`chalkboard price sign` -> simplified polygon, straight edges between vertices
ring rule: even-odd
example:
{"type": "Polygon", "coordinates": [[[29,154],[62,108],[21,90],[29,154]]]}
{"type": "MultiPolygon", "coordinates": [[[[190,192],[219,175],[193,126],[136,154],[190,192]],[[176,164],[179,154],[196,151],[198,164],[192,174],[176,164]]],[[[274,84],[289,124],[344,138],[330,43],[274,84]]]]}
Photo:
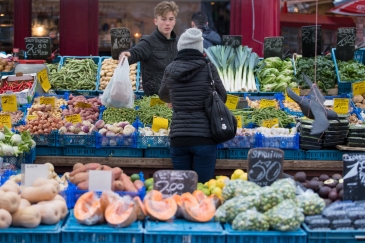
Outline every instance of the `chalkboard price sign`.
{"type": "Polygon", "coordinates": [[[282,58],[283,48],[283,43],[284,37],[280,36],[278,37],[268,37],[264,38],[264,58],[273,57],[278,57],[282,58]]]}
{"type": "Polygon", "coordinates": [[[242,44],[242,35],[223,35],[222,42],[223,45],[226,46],[231,46],[232,48],[236,48],[240,45],[242,44]]]}
{"type": "Polygon", "coordinates": [[[343,181],[343,200],[350,200],[354,201],[359,200],[365,200],[365,154],[349,153],[351,154],[343,154],[343,176],[344,174],[343,181]]]}
{"type": "Polygon", "coordinates": [[[317,24],[317,29],[316,26],[303,26],[302,29],[302,56],[305,57],[313,57],[316,55],[320,55],[321,53],[321,26],[317,24]],[[317,51],[315,50],[316,34],[316,28],[317,30],[317,51]]]}
{"type": "Polygon", "coordinates": [[[196,172],[188,170],[160,170],[153,173],[154,183],[154,187],[153,185],[154,190],[159,190],[162,194],[166,195],[181,194],[187,192],[191,193],[196,190],[197,186],[198,178],[196,172]]]}
{"type": "Polygon", "coordinates": [[[127,28],[122,27],[124,28],[113,28],[110,30],[111,38],[111,53],[112,57],[115,61],[119,59],[119,54],[124,51],[130,49],[131,45],[131,41],[130,30],[127,28]]]}
{"type": "Polygon", "coordinates": [[[52,54],[51,49],[51,45],[50,38],[48,37],[26,37],[25,40],[26,51],[27,55],[27,59],[33,60],[37,59],[38,60],[47,60],[51,55],[52,54]]]}
{"type": "Polygon", "coordinates": [[[355,43],[356,35],[356,28],[340,28],[339,27],[337,36],[336,55],[336,59],[343,61],[346,61],[353,60],[354,56],[355,43]]]}
{"type": "Polygon", "coordinates": [[[256,183],[261,186],[268,186],[277,180],[282,178],[283,174],[283,167],[284,153],[282,150],[273,148],[255,148],[250,150],[248,154],[248,180],[256,183]]]}

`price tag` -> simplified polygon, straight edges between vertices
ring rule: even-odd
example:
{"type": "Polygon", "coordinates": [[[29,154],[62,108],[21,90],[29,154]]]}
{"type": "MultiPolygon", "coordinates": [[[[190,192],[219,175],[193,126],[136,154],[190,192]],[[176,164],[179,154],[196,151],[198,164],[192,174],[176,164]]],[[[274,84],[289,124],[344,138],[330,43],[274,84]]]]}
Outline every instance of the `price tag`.
{"type": "Polygon", "coordinates": [[[361,81],[363,82],[352,83],[352,91],[353,95],[361,95],[365,94],[365,81],[361,81]]]}
{"type": "Polygon", "coordinates": [[[168,120],[164,118],[158,117],[154,117],[153,119],[152,126],[152,130],[155,132],[157,132],[161,129],[168,129],[168,120]]]}
{"type": "Polygon", "coordinates": [[[1,96],[2,102],[2,110],[8,112],[13,112],[17,111],[17,102],[16,95],[3,95],[5,96],[1,96]]]}
{"type": "Polygon", "coordinates": [[[196,172],[191,170],[157,170],[153,175],[153,189],[160,191],[164,195],[172,195],[177,194],[181,195],[182,193],[189,192],[191,193],[195,191],[197,187],[198,177],[196,172]]]}
{"type": "Polygon", "coordinates": [[[236,108],[240,99],[240,97],[228,94],[227,95],[227,99],[226,103],[225,103],[227,107],[231,110],[237,109],[236,108]]]}
{"type": "Polygon", "coordinates": [[[43,178],[47,179],[48,177],[49,172],[49,168],[47,165],[41,164],[24,164],[24,176],[23,185],[28,186],[32,186],[33,182],[38,178],[43,178]]]}
{"type": "Polygon", "coordinates": [[[237,126],[238,128],[242,128],[242,116],[235,116],[235,117],[237,121],[237,126]]]}
{"type": "MultiPolygon", "coordinates": [[[[287,94],[286,90],[285,92],[285,100],[289,102],[294,102],[287,94]]],[[[298,88],[291,88],[294,92],[295,93],[299,96],[300,96],[300,89],[298,88]]]]}
{"type": "Polygon", "coordinates": [[[3,114],[1,115],[0,116],[0,124],[7,126],[9,129],[12,128],[12,124],[11,115],[9,114],[3,114]]]}
{"type": "Polygon", "coordinates": [[[275,107],[276,107],[276,101],[274,100],[273,100],[264,99],[260,100],[260,103],[259,108],[275,107]]]}
{"type": "Polygon", "coordinates": [[[89,172],[89,183],[88,185],[89,191],[102,191],[111,190],[112,188],[112,173],[111,171],[91,170],[89,172]]]}
{"type": "Polygon", "coordinates": [[[345,98],[334,98],[334,108],[333,108],[336,113],[341,114],[348,114],[349,112],[349,99],[345,98]]]}
{"type": "Polygon", "coordinates": [[[79,123],[83,122],[82,121],[81,116],[80,114],[74,114],[72,115],[66,115],[65,118],[67,122],[70,122],[74,124],[79,123]]]}
{"type": "Polygon", "coordinates": [[[150,107],[152,107],[158,104],[165,105],[165,101],[164,103],[161,99],[155,97],[151,97],[150,102],[150,107]]]}
{"type": "Polygon", "coordinates": [[[75,107],[82,108],[90,108],[93,106],[91,104],[83,102],[77,102],[77,105],[76,103],[75,107]]]}
{"type": "Polygon", "coordinates": [[[49,105],[49,104],[53,107],[55,107],[55,97],[46,97],[42,96],[41,98],[40,96],[40,104],[43,105],[43,104],[45,105],[49,105]]]}
{"type": "Polygon", "coordinates": [[[279,122],[278,118],[273,118],[275,119],[263,120],[262,125],[264,127],[271,128],[275,125],[280,123],[279,122]]]}
{"type": "Polygon", "coordinates": [[[46,69],[44,69],[37,73],[38,82],[39,81],[41,85],[41,86],[45,92],[48,92],[50,90],[51,86],[51,85],[48,78],[48,74],[46,69]]]}
{"type": "Polygon", "coordinates": [[[28,121],[35,120],[39,117],[36,115],[28,115],[27,118],[28,121]]]}

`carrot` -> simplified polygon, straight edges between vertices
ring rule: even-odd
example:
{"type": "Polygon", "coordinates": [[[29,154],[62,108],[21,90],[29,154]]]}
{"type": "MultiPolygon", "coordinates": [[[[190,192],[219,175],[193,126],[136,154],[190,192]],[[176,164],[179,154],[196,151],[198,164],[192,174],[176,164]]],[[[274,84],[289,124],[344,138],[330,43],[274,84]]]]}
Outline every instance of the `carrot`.
{"type": "Polygon", "coordinates": [[[112,189],[114,191],[123,191],[124,189],[124,185],[122,181],[118,180],[114,181],[113,180],[112,189]]]}
{"type": "Polygon", "coordinates": [[[70,182],[76,185],[83,181],[88,180],[88,174],[89,176],[88,172],[81,172],[74,175],[75,176],[70,176],[70,182]]]}
{"type": "Polygon", "coordinates": [[[144,186],[144,183],[140,180],[135,180],[133,183],[135,187],[139,190],[144,186]]]}
{"type": "Polygon", "coordinates": [[[76,170],[81,167],[84,166],[82,163],[76,163],[75,165],[74,163],[73,170],[73,171],[76,170]]]}
{"type": "Polygon", "coordinates": [[[89,183],[87,179],[86,181],[84,181],[78,184],[77,187],[78,189],[83,190],[88,190],[88,183],[89,183]]]}
{"type": "Polygon", "coordinates": [[[87,164],[86,164],[82,166],[81,166],[75,170],[70,173],[70,177],[71,176],[77,175],[76,174],[81,172],[85,172],[89,170],[93,170],[101,167],[102,166],[98,163],[89,163],[87,164]]]}
{"type": "Polygon", "coordinates": [[[125,191],[134,192],[138,192],[137,188],[135,187],[133,183],[130,179],[126,174],[122,173],[121,177],[122,183],[123,181],[125,191]]]}
{"type": "Polygon", "coordinates": [[[113,180],[118,180],[118,178],[120,178],[122,173],[124,172],[118,167],[116,167],[112,169],[112,176],[113,180]]]}

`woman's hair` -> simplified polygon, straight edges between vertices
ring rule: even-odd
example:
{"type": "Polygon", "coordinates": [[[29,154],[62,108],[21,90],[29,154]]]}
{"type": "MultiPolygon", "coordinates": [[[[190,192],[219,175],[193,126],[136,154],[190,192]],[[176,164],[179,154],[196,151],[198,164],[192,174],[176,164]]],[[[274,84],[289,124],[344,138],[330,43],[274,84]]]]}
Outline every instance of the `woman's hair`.
{"type": "Polygon", "coordinates": [[[176,18],[179,11],[177,4],[173,1],[164,1],[160,3],[154,8],[154,15],[156,19],[159,16],[165,17],[166,16],[168,12],[172,12],[176,18]]]}

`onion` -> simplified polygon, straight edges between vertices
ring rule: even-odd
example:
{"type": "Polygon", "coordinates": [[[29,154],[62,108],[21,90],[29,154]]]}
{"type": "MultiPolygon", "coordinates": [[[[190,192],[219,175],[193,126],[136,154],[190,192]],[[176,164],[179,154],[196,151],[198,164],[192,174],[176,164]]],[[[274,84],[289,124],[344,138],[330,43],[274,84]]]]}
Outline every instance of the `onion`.
{"type": "Polygon", "coordinates": [[[84,126],[83,125],[82,130],[84,133],[88,133],[90,129],[89,126],[84,126]]]}
{"type": "Polygon", "coordinates": [[[66,129],[67,128],[73,125],[71,122],[67,122],[65,125],[66,129]]]}
{"type": "Polygon", "coordinates": [[[106,133],[106,137],[112,137],[117,135],[115,133],[111,131],[107,131],[106,133]]]}
{"type": "Polygon", "coordinates": [[[105,123],[103,120],[98,120],[95,124],[96,128],[98,128],[99,129],[104,127],[105,123]]]}
{"type": "Polygon", "coordinates": [[[123,121],[125,122],[120,122],[119,121],[118,126],[124,128],[125,126],[131,124],[127,121],[123,121]]]}

